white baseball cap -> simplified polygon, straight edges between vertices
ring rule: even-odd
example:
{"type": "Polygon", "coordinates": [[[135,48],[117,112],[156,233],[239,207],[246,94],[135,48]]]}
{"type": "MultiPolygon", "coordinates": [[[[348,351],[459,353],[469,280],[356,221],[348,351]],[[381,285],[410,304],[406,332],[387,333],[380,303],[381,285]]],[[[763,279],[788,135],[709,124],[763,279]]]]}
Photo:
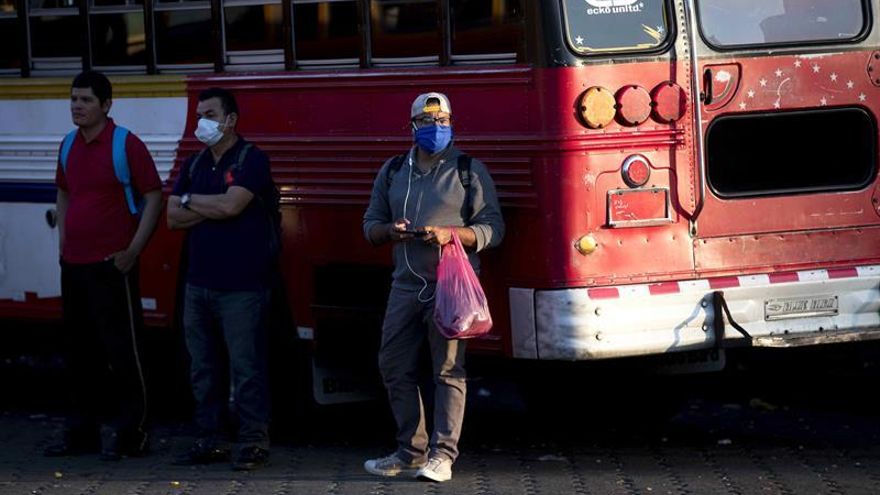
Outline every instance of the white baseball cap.
{"type": "Polygon", "coordinates": [[[443,112],[451,114],[451,106],[448,99],[444,94],[436,92],[430,92],[418,95],[413,102],[411,109],[411,118],[413,118],[424,113],[438,112],[443,112]],[[435,99],[439,101],[439,105],[433,103],[429,105],[428,103],[431,99],[435,99]]]}

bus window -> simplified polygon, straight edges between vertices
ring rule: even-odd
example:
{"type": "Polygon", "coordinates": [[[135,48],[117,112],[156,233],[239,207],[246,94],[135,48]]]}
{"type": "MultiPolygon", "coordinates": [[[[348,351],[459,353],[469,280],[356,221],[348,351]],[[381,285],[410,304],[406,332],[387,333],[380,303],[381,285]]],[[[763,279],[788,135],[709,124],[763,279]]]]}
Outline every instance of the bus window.
{"type": "Polygon", "coordinates": [[[866,18],[862,0],[736,0],[698,0],[698,12],[702,35],[709,44],[717,48],[762,44],[778,44],[802,42],[835,42],[855,39],[864,30],[866,18]]]}
{"type": "Polygon", "coordinates": [[[440,34],[438,28],[438,2],[434,0],[371,0],[372,38],[372,61],[377,64],[435,64],[439,63],[440,43],[440,34]]]}
{"type": "Polygon", "coordinates": [[[667,14],[667,6],[665,0],[564,0],[564,13],[569,45],[576,52],[582,54],[601,52],[642,51],[655,49],[665,44],[669,34],[669,22],[667,14]]]}
{"type": "Polygon", "coordinates": [[[213,69],[213,43],[210,3],[204,0],[158,0],[155,4],[155,29],[157,68],[167,71],[202,69],[209,70],[213,69]]]}
{"type": "Polygon", "coordinates": [[[277,0],[273,2],[236,0],[224,2],[226,68],[230,70],[251,70],[284,69],[283,41],[283,13],[281,3],[277,0]]]}
{"type": "Polygon", "coordinates": [[[119,70],[132,69],[143,72],[146,64],[146,46],[142,0],[91,0],[90,13],[90,23],[93,64],[103,70],[119,70]]]}
{"type": "Polygon", "coordinates": [[[358,30],[358,9],[356,0],[334,0],[315,2],[295,2],[293,8],[293,16],[296,60],[299,67],[357,66],[359,61],[361,41],[358,30]]]}
{"type": "Polygon", "coordinates": [[[876,126],[871,114],[861,108],[837,108],[818,111],[796,111],[767,114],[736,115],[719,117],[710,125],[707,134],[707,168],[709,184],[718,196],[726,198],[783,195],[809,192],[857,190],[868,186],[875,176],[877,167],[876,126]],[[809,147],[802,143],[813,143],[809,147]]]}
{"type": "Polygon", "coordinates": [[[96,9],[100,9],[102,7],[115,7],[138,6],[143,6],[143,0],[92,0],[91,5],[90,11],[94,12],[96,9]]]}
{"type": "Polygon", "coordinates": [[[21,36],[18,28],[17,13],[14,0],[0,0],[0,47],[4,47],[0,52],[0,73],[8,72],[12,68],[16,73],[21,66],[20,53],[21,55],[21,36]]]}
{"type": "Polygon", "coordinates": [[[74,0],[29,0],[29,27],[31,38],[30,52],[34,73],[48,75],[79,70],[82,66],[82,49],[81,34],[85,25],[79,17],[79,10],[74,0]]]}
{"type": "Polygon", "coordinates": [[[522,58],[523,14],[521,0],[451,0],[452,33],[452,59],[454,63],[500,61],[512,63],[522,58]]]}

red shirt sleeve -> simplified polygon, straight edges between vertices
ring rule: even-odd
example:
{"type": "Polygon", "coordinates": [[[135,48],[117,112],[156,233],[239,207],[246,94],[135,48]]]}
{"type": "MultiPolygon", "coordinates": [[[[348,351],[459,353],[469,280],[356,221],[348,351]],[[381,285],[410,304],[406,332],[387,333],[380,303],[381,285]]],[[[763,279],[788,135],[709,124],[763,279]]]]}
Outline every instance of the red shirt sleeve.
{"type": "Polygon", "coordinates": [[[126,148],[132,180],[132,184],[135,190],[142,195],[148,192],[161,188],[161,182],[154,162],[145,144],[136,136],[133,133],[129,132],[126,142],[126,148]]]}
{"type": "Polygon", "coordinates": [[[66,191],[68,190],[68,187],[65,175],[62,169],[61,164],[60,158],[61,148],[63,146],[63,142],[59,147],[58,153],[56,156],[56,164],[55,185],[60,189],[66,191]]]}

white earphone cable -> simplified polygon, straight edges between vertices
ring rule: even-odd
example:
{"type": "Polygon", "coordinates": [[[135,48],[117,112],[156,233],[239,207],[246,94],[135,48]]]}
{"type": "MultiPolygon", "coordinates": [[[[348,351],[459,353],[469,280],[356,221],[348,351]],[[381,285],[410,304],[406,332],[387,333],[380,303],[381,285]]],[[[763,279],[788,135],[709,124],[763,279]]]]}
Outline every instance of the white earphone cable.
{"type": "MultiPolygon", "coordinates": [[[[404,260],[407,267],[411,273],[421,281],[423,285],[417,295],[417,300],[423,303],[430,302],[434,297],[434,293],[428,298],[423,300],[422,295],[429,285],[426,279],[417,273],[412,267],[408,258],[408,240],[403,243],[404,260]]],[[[404,219],[406,218],[408,202],[411,190],[413,169],[413,157],[414,151],[411,149],[408,159],[409,168],[407,190],[404,201],[403,212],[404,219]]],[[[417,211],[415,217],[416,220],[418,217],[421,201],[421,194],[417,206],[417,211]]]]}

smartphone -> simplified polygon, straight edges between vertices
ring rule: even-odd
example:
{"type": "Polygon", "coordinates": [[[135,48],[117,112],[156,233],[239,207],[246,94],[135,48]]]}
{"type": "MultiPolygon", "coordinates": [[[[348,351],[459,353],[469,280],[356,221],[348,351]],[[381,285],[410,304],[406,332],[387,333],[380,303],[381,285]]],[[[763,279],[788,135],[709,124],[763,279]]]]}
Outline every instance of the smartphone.
{"type": "Polygon", "coordinates": [[[416,229],[412,230],[406,230],[401,233],[412,235],[416,237],[423,237],[427,235],[428,233],[427,231],[419,229],[416,229]]]}

